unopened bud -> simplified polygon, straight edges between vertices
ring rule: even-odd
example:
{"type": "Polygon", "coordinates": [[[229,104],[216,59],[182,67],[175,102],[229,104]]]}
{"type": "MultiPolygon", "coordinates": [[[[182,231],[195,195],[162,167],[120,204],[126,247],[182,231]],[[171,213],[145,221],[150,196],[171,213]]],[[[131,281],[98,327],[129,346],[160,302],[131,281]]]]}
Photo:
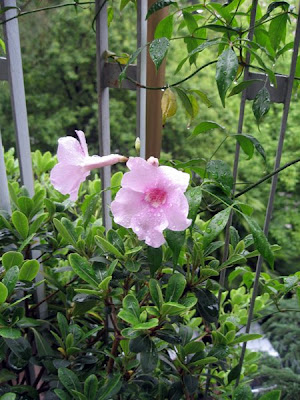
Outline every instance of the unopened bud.
{"type": "Polygon", "coordinates": [[[137,137],[135,141],[135,149],[138,155],[139,155],[141,146],[141,142],[139,137],[137,137]]]}

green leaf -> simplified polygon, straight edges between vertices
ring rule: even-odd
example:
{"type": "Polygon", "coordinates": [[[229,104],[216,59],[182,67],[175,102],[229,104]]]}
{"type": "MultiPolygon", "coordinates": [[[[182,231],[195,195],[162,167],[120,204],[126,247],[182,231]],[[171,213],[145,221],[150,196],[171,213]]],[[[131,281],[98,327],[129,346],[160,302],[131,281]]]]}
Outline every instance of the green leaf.
{"type": "Polygon", "coordinates": [[[155,272],[161,267],[162,261],[162,255],[163,257],[162,248],[160,247],[156,248],[149,246],[148,245],[147,252],[147,258],[150,264],[150,268],[151,276],[154,276],[155,272]]]}
{"type": "Polygon", "coordinates": [[[22,254],[22,253],[14,251],[10,251],[5,253],[4,253],[2,257],[2,264],[5,269],[8,270],[13,266],[20,266],[23,262],[24,258],[22,254]]]}
{"type": "Polygon", "coordinates": [[[22,212],[18,211],[14,211],[11,218],[13,224],[15,228],[20,235],[22,239],[26,239],[29,231],[29,226],[27,217],[22,212]]]}
{"type": "Polygon", "coordinates": [[[32,355],[32,348],[30,344],[24,337],[21,337],[17,339],[8,339],[10,338],[5,339],[5,343],[16,356],[21,359],[28,361],[32,355]]]}
{"type": "Polygon", "coordinates": [[[127,64],[126,65],[119,76],[119,82],[121,83],[126,77],[127,70],[130,64],[132,64],[137,58],[144,48],[145,46],[138,48],[130,57],[127,64]]]}
{"type": "Polygon", "coordinates": [[[163,304],[161,309],[161,313],[163,316],[170,315],[177,315],[182,313],[182,312],[187,310],[187,309],[184,305],[174,302],[167,302],[163,304]]]}
{"type": "Polygon", "coordinates": [[[197,377],[190,375],[186,375],[183,377],[183,381],[186,388],[189,394],[192,395],[197,391],[199,385],[199,381],[197,378],[197,377]]]}
{"type": "Polygon", "coordinates": [[[190,363],[191,366],[202,366],[212,363],[216,362],[219,360],[215,357],[207,357],[190,363]]]}
{"type": "Polygon", "coordinates": [[[111,377],[109,377],[106,383],[98,392],[97,396],[97,400],[107,400],[111,398],[112,398],[113,394],[117,394],[121,387],[122,386],[120,381],[121,377],[122,376],[118,373],[111,377]]]}
{"type": "Polygon", "coordinates": [[[199,289],[196,291],[196,295],[198,300],[196,308],[201,317],[208,322],[213,323],[211,322],[216,322],[218,321],[219,311],[219,304],[218,300],[214,294],[207,289],[199,289]]]}
{"type": "Polygon", "coordinates": [[[19,279],[21,280],[28,281],[32,281],[37,275],[39,271],[40,266],[38,261],[36,260],[28,260],[26,261],[25,261],[20,270],[19,275],[19,279]]]}
{"type": "Polygon", "coordinates": [[[217,128],[222,130],[226,129],[224,127],[212,121],[203,121],[194,128],[192,135],[195,136],[200,134],[217,128]]]}
{"type": "Polygon", "coordinates": [[[286,27],[288,19],[288,15],[289,14],[285,13],[277,16],[270,22],[269,29],[269,36],[271,44],[274,50],[276,50],[279,46],[280,42],[284,42],[285,41],[286,31],[286,27]]]}
{"type": "Polygon", "coordinates": [[[259,400],[280,400],[281,396],[281,390],[274,390],[267,393],[266,393],[259,398],[259,400]]]}
{"type": "Polygon", "coordinates": [[[141,263],[137,261],[133,260],[128,260],[127,262],[126,260],[125,267],[126,269],[131,272],[137,272],[139,271],[141,267],[141,263]]]}
{"type": "Polygon", "coordinates": [[[231,97],[232,96],[240,93],[246,89],[254,83],[264,81],[260,79],[252,79],[254,80],[249,80],[243,81],[235,86],[233,88],[227,97],[231,97]]]}
{"type": "Polygon", "coordinates": [[[98,286],[100,290],[107,291],[109,286],[110,281],[112,280],[112,276],[106,276],[108,277],[104,278],[98,286]]]}
{"type": "Polygon", "coordinates": [[[155,345],[151,340],[151,348],[149,351],[145,351],[141,352],[140,357],[140,363],[143,373],[147,374],[148,373],[152,372],[156,367],[158,362],[158,353],[155,345]]]}
{"type": "Polygon", "coordinates": [[[74,226],[73,225],[67,218],[63,217],[60,222],[58,219],[54,218],[53,221],[54,225],[57,230],[66,241],[74,247],[76,247],[77,238],[75,234],[74,226]]]}
{"type": "Polygon", "coordinates": [[[149,337],[149,336],[144,334],[132,339],[130,339],[129,346],[129,350],[134,353],[139,353],[145,351],[150,351],[152,347],[152,342],[149,337]]]}
{"type": "Polygon", "coordinates": [[[188,201],[189,207],[189,211],[188,218],[193,220],[192,221],[192,225],[193,225],[196,218],[201,203],[202,197],[202,190],[200,186],[195,186],[197,187],[190,188],[185,194],[186,197],[188,201]]]}
{"type": "Polygon", "coordinates": [[[199,90],[192,89],[191,92],[195,93],[201,101],[203,103],[209,108],[213,105],[212,104],[208,97],[207,97],[206,93],[203,92],[199,90]]]}
{"type": "Polygon", "coordinates": [[[59,368],[58,371],[58,377],[61,383],[67,390],[71,395],[73,390],[80,392],[81,390],[81,385],[77,376],[74,372],[66,368],[59,368]]]}
{"type": "Polygon", "coordinates": [[[161,289],[159,284],[157,280],[153,279],[150,279],[149,284],[149,289],[151,297],[153,302],[158,308],[159,309],[161,309],[161,307],[164,302],[164,301],[161,289]]]}
{"type": "Polygon", "coordinates": [[[229,207],[225,209],[216,214],[209,222],[204,233],[203,241],[203,245],[204,249],[206,249],[210,243],[214,240],[225,227],[228,221],[230,215],[231,209],[230,207],[229,207]]]}
{"type": "Polygon", "coordinates": [[[192,117],[193,117],[194,110],[193,112],[193,106],[190,99],[186,93],[184,89],[177,87],[173,87],[173,90],[175,90],[181,101],[187,113],[192,117]]]}
{"type": "Polygon", "coordinates": [[[15,400],[16,398],[16,394],[14,393],[7,393],[3,395],[0,398],[0,400],[15,400]]]}
{"type": "Polygon", "coordinates": [[[118,258],[120,259],[124,259],[124,257],[122,253],[113,245],[108,241],[102,237],[100,236],[95,236],[95,241],[98,246],[105,252],[112,254],[118,258]]]}
{"type": "Polygon", "coordinates": [[[69,394],[63,390],[61,389],[55,389],[54,391],[57,396],[58,396],[60,400],[72,400],[69,394]]]}
{"type": "Polygon", "coordinates": [[[19,278],[19,269],[17,266],[13,266],[6,272],[2,282],[7,288],[8,291],[8,295],[9,297],[12,293],[14,289],[19,278]]]}
{"type": "Polygon", "coordinates": [[[130,311],[128,310],[122,310],[118,313],[118,317],[122,319],[128,323],[134,326],[140,323],[139,319],[130,311]]]}
{"type": "Polygon", "coordinates": [[[31,235],[37,232],[40,227],[45,220],[47,218],[48,214],[44,213],[36,217],[32,223],[30,225],[29,230],[29,234],[31,235]]]}
{"type": "Polygon", "coordinates": [[[135,296],[132,294],[128,294],[123,300],[122,304],[124,309],[125,310],[129,311],[135,316],[137,320],[139,320],[140,314],[140,308],[139,303],[135,296]]]}
{"type": "Polygon", "coordinates": [[[183,15],[184,21],[187,27],[190,34],[192,35],[194,32],[198,27],[198,26],[197,22],[191,13],[184,11],[183,10],[183,15]]]}
{"type": "Polygon", "coordinates": [[[11,339],[17,339],[21,337],[21,331],[17,329],[13,328],[0,328],[0,336],[4,338],[11,339]]]}
{"type": "Polygon", "coordinates": [[[188,343],[184,346],[184,351],[185,355],[193,354],[195,353],[204,351],[205,347],[205,344],[201,341],[202,342],[193,341],[188,343]]]}
{"type": "Polygon", "coordinates": [[[0,304],[5,302],[8,296],[8,290],[6,286],[1,282],[0,283],[0,304]]]}
{"type": "Polygon", "coordinates": [[[136,324],[134,324],[133,328],[136,330],[147,330],[155,327],[158,326],[159,322],[160,321],[156,318],[152,318],[150,321],[136,324]]]}
{"type": "Polygon", "coordinates": [[[153,4],[152,4],[150,8],[149,8],[146,16],[146,20],[154,13],[168,6],[172,5],[172,4],[177,6],[177,2],[170,0],[158,0],[153,4]]]}
{"type": "Polygon", "coordinates": [[[239,364],[237,365],[229,372],[228,377],[228,384],[239,377],[240,375],[241,370],[241,366],[239,364]]]}
{"type": "MultiPolygon", "coordinates": [[[[252,391],[250,386],[245,384],[243,385],[239,385],[239,386],[235,388],[233,395],[233,400],[238,400],[242,399],[245,400],[253,400],[253,396],[252,391]]],[[[231,381],[229,383],[229,375],[228,378],[228,384],[239,376],[239,367],[238,365],[229,373],[233,372],[233,373],[230,377],[231,381]],[[236,367],[236,371],[235,369],[236,367]]]]}
{"type": "Polygon", "coordinates": [[[96,400],[96,397],[98,389],[98,381],[97,377],[93,374],[92,374],[88,376],[84,383],[84,393],[88,400],[96,400]]]}
{"type": "Polygon", "coordinates": [[[254,244],[256,248],[262,256],[268,263],[273,269],[274,263],[274,257],[270,244],[267,239],[264,233],[259,226],[256,221],[253,220],[246,215],[244,213],[243,216],[247,222],[248,224],[254,240],[254,244]]]}
{"type": "Polygon", "coordinates": [[[8,381],[14,379],[16,379],[16,374],[13,373],[13,372],[6,369],[2,368],[0,372],[0,384],[8,381]]]}
{"type": "Polygon", "coordinates": [[[216,181],[227,195],[230,195],[233,187],[233,177],[231,169],[229,165],[225,162],[221,160],[211,160],[207,163],[206,168],[206,176],[210,179],[216,181]]]}
{"type": "Polygon", "coordinates": [[[112,229],[107,232],[107,238],[110,243],[122,254],[126,253],[125,252],[124,244],[122,239],[117,232],[112,229]]]}
{"type": "Polygon", "coordinates": [[[172,275],[168,282],[167,288],[166,291],[165,300],[168,302],[176,302],[179,300],[183,293],[186,285],[186,280],[182,274],[178,273],[172,275]]]}
{"type": "Polygon", "coordinates": [[[154,35],[154,38],[157,39],[163,37],[165,37],[170,40],[172,36],[173,30],[173,24],[174,14],[171,14],[160,21],[156,27],[154,35]]]}
{"type": "Polygon", "coordinates": [[[169,40],[165,37],[161,37],[163,38],[154,39],[150,44],[149,49],[149,53],[151,58],[154,63],[157,70],[158,70],[164,59],[168,51],[170,44],[169,40]]]}
{"type": "Polygon", "coordinates": [[[166,240],[169,246],[173,253],[173,261],[174,265],[177,265],[178,260],[181,249],[185,242],[185,231],[176,231],[166,230],[165,234],[166,236],[166,240]]]}
{"type": "Polygon", "coordinates": [[[262,121],[263,117],[267,114],[270,108],[270,94],[267,88],[264,87],[258,92],[253,102],[252,107],[253,113],[255,117],[258,124],[262,121]]]}
{"type": "Polygon", "coordinates": [[[17,203],[18,203],[18,207],[21,212],[27,216],[25,217],[29,217],[32,209],[34,205],[33,200],[30,198],[25,196],[21,196],[20,198],[19,196],[17,203]]]}
{"type": "Polygon", "coordinates": [[[219,57],[216,68],[216,80],[219,93],[222,104],[225,108],[225,97],[228,90],[235,78],[237,73],[238,67],[238,60],[236,55],[234,51],[230,48],[224,51],[219,57]]]}
{"type": "Polygon", "coordinates": [[[181,344],[182,342],[182,340],[180,336],[173,331],[171,330],[163,329],[156,332],[156,337],[167,342],[167,343],[176,344],[181,344]]]}
{"type": "Polygon", "coordinates": [[[92,286],[92,287],[97,288],[99,283],[97,280],[95,273],[91,265],[86,259],[82,257],[77,254],[70,254],[68,258],[71,266],[74,272],[81,278],[92,286]]]}
{"type": "Polygon", "coordinates": [[[233,345],[240,343],[245,342],[252,340],[260,339],[263,336],[259,334],[252,334],[248,333],[250,334],[242,334],[236,337],[230,344],[233,345]]]}

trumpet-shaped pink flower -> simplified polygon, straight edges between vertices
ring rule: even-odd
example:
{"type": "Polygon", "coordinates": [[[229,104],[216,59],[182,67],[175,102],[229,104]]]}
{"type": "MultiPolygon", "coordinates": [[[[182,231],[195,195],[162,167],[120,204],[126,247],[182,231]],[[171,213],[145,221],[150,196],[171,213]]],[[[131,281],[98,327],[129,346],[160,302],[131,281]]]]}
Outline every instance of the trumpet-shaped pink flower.
{"type": "Polygon", "coordinates": [[[126,164],[131,171],[124,174],[121,184],[122,188],[118,192],[114,201],[112,202],[111,207],[115,222],[127,228],[131,228],[137,235],[140,240],[144,240],[148,245],[156,248],[161,246],[165,241],[162,231],[167,228],[174,231],[181,231],[190,226],[191,220],[187,218],[189,209],[187,200],[184,193],[189,183],[189,175],[167,166],[159,166],[157,158],[151,157],[147,161],[138,157],[131,157],[126,164]]]}
{"type": "Polygon", "coordinates": [[[50,174],[50,180],[55,189],[64,194],[69,194],[72,201],[77,200],[80,185],[87,177],[92,169],[115,164],[119,162],[125,162],[127,158],[117,154],[113,154],[101,157],[99,156],[89,156],[84,132],[80,131],[75,131],[80,141],[70,136],[63,137],[58,140],[58,147],[57,154],[58,162],[52,170],[50,174]]]}

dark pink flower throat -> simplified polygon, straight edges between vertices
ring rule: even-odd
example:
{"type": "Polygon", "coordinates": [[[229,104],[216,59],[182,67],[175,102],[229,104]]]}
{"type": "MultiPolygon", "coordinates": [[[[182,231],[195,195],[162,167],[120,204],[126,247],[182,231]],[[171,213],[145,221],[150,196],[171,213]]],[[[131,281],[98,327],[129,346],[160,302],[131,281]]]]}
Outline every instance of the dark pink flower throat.
{"type": "Polygon", "coordinates": [[[159,188],[154,188],[149,190],[148,190],[145,195],[144,200],[149,203],[152,207],[157,208],[162,205],[165,204],[167,198],[167,194],[163,189],[159,188]]]}

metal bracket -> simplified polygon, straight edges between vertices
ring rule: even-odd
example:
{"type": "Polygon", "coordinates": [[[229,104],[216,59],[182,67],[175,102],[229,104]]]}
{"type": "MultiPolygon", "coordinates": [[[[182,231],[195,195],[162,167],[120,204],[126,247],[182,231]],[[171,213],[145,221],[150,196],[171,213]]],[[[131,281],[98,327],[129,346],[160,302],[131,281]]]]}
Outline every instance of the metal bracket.
{"type": "Polygon", "coordinates": [[[248,77],[249,80],[255,79],[259,79],[262,81],[255,82],[247,88],[246,92],[246,96],[247,100],[254,100],[259,90],[265,86],[268,90],[270,94],[270,98],[272,103],[284,103],[286,98],[288,83],[288,77],[283,75],[276,75],[277,87],[271,86],[267,74],[249,72],[248,77]],[[266,79],[267,81],[266,86],[265,83],[266,79]]]}

